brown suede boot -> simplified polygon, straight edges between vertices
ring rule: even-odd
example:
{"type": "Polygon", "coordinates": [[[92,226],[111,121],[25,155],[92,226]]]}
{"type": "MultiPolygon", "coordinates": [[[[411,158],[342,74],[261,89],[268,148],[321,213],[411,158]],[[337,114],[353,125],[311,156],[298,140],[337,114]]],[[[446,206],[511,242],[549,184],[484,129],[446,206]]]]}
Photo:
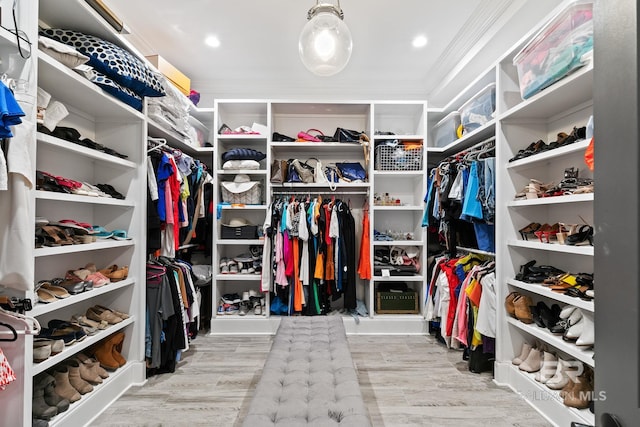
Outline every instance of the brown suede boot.
{"type": "Polygon", "coordinates": [[[69,372],[69,381],[72,386],[81,394],[85,394],[93,391],[93,386],[86,381],[81,377],[80,370],[80,366],[78,360],[68,360],[64,362],[69,372]]]}
{"type": "Polygon", "coordinates": [[[585,371],[578,377],[578,381],[571,391],[564,396],[564,404],[567,406],[579,409],[585,409],[589,407],[589,404],[592,399],[594,391],[594,386],[592,372],[590,368],[585,368],[585,371]]]}
{"type": "Polygon", "coordinates": [[[34,388],[33,392],[32,407],[32,414],[34,418],[48,420],[54,416],[58,414],[58,409],[54,406],[52,406],[46,403],[44,397],[45,388],[34,388]]]}
{"type": "Polygon", "coordinates": [[[44,390],[44,399],[47,404],[51,406],[55,406],[60,414],[68,409],[70,404],[68,400],[63,398],[55,393],[54,387],[54,382],[46,386],[44,390]]]}
{"type": "Polygon", "coordinates": [[[516,317],[522,322],[528,324],[533,323],[533,316],[530,308],[533,304],[532,300],[529,296],[525,295],[521,295],[514,298],[515,313],[516,317]]]}
{"type": "Polygon", "coordinates": [[[92,365],[82,363],[78,358],[72,358],[67,361],[68,364],[72,364],[72,366],[76,366],[79,368],[80,376],[83,380],[93,385],[97,384],[101,384],[103,381],[101,377],[92,369],[92,365]]]}
{"type": "Polygon", "coordinates": [[[66,366],[61,368],[61,369],[54,372],[53,375],[55,379],[55,385],[54,390],[56,394],[62,397],[72,403],[78,401],[81,397],[77,390],[72,386],[69,380],[69,372],[66,366]]]}
{"type": "Polygon", "coordinates": [[[106,339],[98,344],[95,349],[94,357],[99,361],[101,366],[107,370],[114,371],[120,367],[120,365],[113,355],[115,346],[113,336],[106,339]]]}
{"type": "Polygon", "coordinates": [[[76,356],[79,361],[84,364],[90,367],[93,373],[97,374],[99,376],[103,379],[110,377],[107,371],[101,367],[99,362],[95,359],[90,357],[83,353],[78,353],[76,356]]]}
{"type": "Polygon", "coordinates": [[[114,335],[114,347],[112,356],[118,363],[120,367],[126,365],[126,360],[121,353],[125,336],[124,332],[119,332],[114,335]]]}

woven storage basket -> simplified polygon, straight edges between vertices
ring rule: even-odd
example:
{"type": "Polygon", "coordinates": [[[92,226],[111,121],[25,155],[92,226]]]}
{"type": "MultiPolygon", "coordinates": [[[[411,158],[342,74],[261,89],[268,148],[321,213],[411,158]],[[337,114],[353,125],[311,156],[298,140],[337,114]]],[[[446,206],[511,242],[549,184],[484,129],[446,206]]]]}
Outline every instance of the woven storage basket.
{"type": "Polygon", "coordinates": [[[241,186],[234,182],[221,182],[221,190],[223,202],[238,204],[261,204],[261,184],[257,181],[252,181],[244,184],[243,182],[241,186]]]}

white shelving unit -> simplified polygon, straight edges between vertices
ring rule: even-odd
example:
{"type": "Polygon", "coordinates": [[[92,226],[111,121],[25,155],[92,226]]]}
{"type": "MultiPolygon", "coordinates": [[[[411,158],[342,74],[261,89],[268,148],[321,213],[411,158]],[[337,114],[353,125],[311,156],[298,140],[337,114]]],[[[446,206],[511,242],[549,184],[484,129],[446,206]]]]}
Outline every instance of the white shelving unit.
{"type": "MultiPolygon", "coordinates": [[[[128,362],[65,412],[54,417],[49,425],[87,425],[110,403],[134,384],[142,384],[145,380],[144,344],[145,322],[144,280],[146,224],[146,139],[149,128],[156,128],[142,113],[120,102],[60,63],[37,49],[37,24],[57,28],[71,28],[106,39],[142,57],[85,2],[80,0],[62,0],[54,4],[46,1],[19,3],[20,28],[26,31],[32,43],[32,57],[25,62],[17,55],[15,37],[0,28],[0,52],[4,63],[14,62],[12,77],[29,81],[28,89],[34,101],[37,88],[42,88],[65,105],[70,114],[57,125],[75,128],[80,135],[127,156],[122,158],[108,154],[40,132],[35,135],[36,152],[34,169],[83,182],[109,184],[126,197],[122,200],[33,190],[30,217],[44,217],[51,221],[69,219],[102,226],[108,230],[125,229],[132,239],[123,241],[105,240],[87,244],[32,249],[34,282],[65,276],[67,270],[75,270],[92,261],[100,269],[112,264],[129,267],[128,278],[48,304],[36,301],[35,292],[12,290],[12,294],[34,301],[34,308],[26,314],[36,317],[44,328],[53,319],[70,320],[72,315],[84,314],[89,307],[99,304],[130,314],[129,318],[65,348],[63,352],[40,363],[33,363],[33,337],[27,334],[20,347],[7,351],[20,379],[10,393],[4,393],[0,408],[10,425],[27,426],[32,425],[32,381],[34,377],[119,331],[125,332],[125,339],[121,353],[128,362]]],[[[35,121],[35,104],[33,110],[25,112],[35,121]]],[[[206,109],[194,113],[206,116],[206,109]]]]}
{"type": "MultiPolygon", "coordinates": [[[[215,105],[216,117],[215,130],[225,124],[231,128],[259,123],[267,126],[269,135],[215,135],[215,150],[221,154],[230,149],[240,147],[257,149],[267,155],[259,170],[231,171],[221,169],[221,159],[217,159],[215,174],[219,180],[232,180],[235,174],[244,173],[261,182],[263,193],[262,205],[222,206],[220,224],[234,217],[241,217],[256,225],[262,226],[270,201],[280,193],[348,197],[355,211],[367,201],[370,207],[371,237],[371,253],[383,243],[373,241],[374,222],[378,221],[384,226],[407,227],[414,236],[413,240],[383,242],[387,244],[419,246],[421,265],[425,265],[424,238],[421,226],[422,202],[425,193],[424,166],[412,171],[378,171],[374,169],[374,145],[376,141],[397,139],[417,142],[426,140],[426,106],[424,102],[336,102],[245,100],[218,100],[215,105]],[[294,137],[300,132],[314,127],[331,136],[337,127],[365,131],[372,139],[367,183],[318,184],[288,183],[274,184],[270,182],[270,166],[274,160],[318,158],[323,165],[347,160],[365,162],[362,144],[325,142],[319,143],[283,142],[271,141],[273,131],[294,137]],[[377,191],[389,192],[400,196],[403,202],[401,206],[374,206],[372,196],[377,191]],[[392,131],[395,135],[375,135],[375,130],[392,131]]],[[[377,281],[401,281],[410,282],[422,301],[425,292],[423,274],[409,277],[376,278],[372,281],[357,279],[357,298],[364,301],[369,310],[369,318],[357,325],[351,316],[343,317],[349,333],[427,333],[424,319],[421,315],[377,316],[374,309],[375,291],[377,281]],[[393,321],[395,328],[381,325],[393,321]]],[[[215,278],[214,307],[224,293],[239,293],[260,288],[260,275],[220,274],[217,264],[222,257],[228,258],[246,251],[252,245],[263,245],[264,240],[220,240],[220,226],[216,227],[214,263],[215,278]]],[[[273,333],[280,317],[267,314],[263,316],[230,316],[213,314],[212,329],[213,334],[242,333],[273,333]]],[[[216,203],[221,202],[221,194],[216,192],[216,203]]],[[[356,218],[356,229],[361,225],[356,218]]],[[[267,312],[270,301],[267,294],[267,312]]]]}
{"type": "MultiPolygon", "coordinates": [[[[588,245],[572,246],[556,243],[543,243],[534,237],[524,241],[517,231],[532,222],[549,223],[558,222],[593,225],[594,194],[583,194],[520,200],[513,199],[532,178],[547,183],[559,183],[563,176],[565,168],[578,167],[580,177],[594,177],[585,165],[583,156],[589,141],[581,141],[510,162],[509,160],[533,141],[542,140],[548,143],[555,141],[559,132],[570,133],[574,127],[586,126],[588,119],[593,113],[593,65],[589,64],[526,100],[520,97],[517,71],[512,60],[528,39],[521,41],[497,63],[497,106],[498,110],[496,127],[497,147],[497,215],[499,219],[496,238],[496,249],[498,262],[497,281],[500,285],[499,305],[512,290],[530,296],[535,304],[543,300],[547,305],[574,306],[588,313],[594,313],[594,303],[555,292],[540,284],[532,284],[514,280],[522,264],[535,259],[538,265],[552,265],[565,271],[593,273],[594,248],[588,245]]],[[[510,361],[520,353],[523,342],[542,343],[551,351],[562,357],[583,362],[586,366],[595,367],[594,350],[579,347],[533,324],[525,324],[506,315],[503,305],[498,306],[498,336],[495,372],[496,383],[507,385],[520,394],[554,425],[565,426],[573,421],[595,425],[594,415],[588,410],[578,410],[565,406],[558,393],[535,381],[532,375],[519,370],[510,361]]]]}
{"type": "MultiPolygon", "coordinates": [[[[86,424],[96,415],[96,410],[90,411],[85,406],[99,401],[110,402],[132,385],[145,381],[144,346],[144,246],[146,207],[144,195],[146,191],[144,157],[145,118],[141,113],[121,103],[45,54],[38,52],[38,85],[67,107],[70,113],[59,125],[77,129],[83,138],[88,138],[128,156],[123,159],[38,132],[36,169],[82,182],[110,184],[125,196],[124,200],[40,191],[34,191],[35,203],[35,215],[54,221],[69,219],[102,226],[108,230],[125,229],[132,239],[123,241],[103,240],[94,243],[55,247],[43,247],[34,250],[35,281],[64,277],[66,270],[74,270],[92,261],[100,269],[112,264],[129,267],[129,275],[126,281],[106,285],[48,305],[37,303],[32,313],[44,327],[52,319],[69,320],[73,314],[82,314],[93,305],[98,304],[129,313],[131,318],[67,347],[63,352],[40,363],[25,365],[25,374],[30,378],[49,369],[119,331],[123,331],[126,337],[122,352],[127,363],[116,371],[111,379],[75,404],[66,412],[52,419],[50,425],[86,424]]],[[[58,26],[58,22],[48,20],[47,7],[41,7],[41,19],[49,25],[58,26]]],[[[24,393],[24,405],[31,406],[31,393],[24,393]]],[[[32,423],[29,418],[24,425],[32,423]]]]}

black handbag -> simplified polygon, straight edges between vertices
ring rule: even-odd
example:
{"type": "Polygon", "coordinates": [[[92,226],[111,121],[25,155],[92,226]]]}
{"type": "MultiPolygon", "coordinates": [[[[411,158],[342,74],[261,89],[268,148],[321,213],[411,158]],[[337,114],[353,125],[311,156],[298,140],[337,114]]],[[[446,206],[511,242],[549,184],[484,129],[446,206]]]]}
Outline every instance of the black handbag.
{"type": "Polygon", "coordinates": [[[295,138],[276,132],[274,132],[272,136],[272,141],[277,142],[294,142],[295,138]]]}
{"type": "Polygon", "coordinates": [[[339,142],[359,142],[363,133],[363,132],[356,131],[338,127],[334,133],[333,140],[339,142]]]}

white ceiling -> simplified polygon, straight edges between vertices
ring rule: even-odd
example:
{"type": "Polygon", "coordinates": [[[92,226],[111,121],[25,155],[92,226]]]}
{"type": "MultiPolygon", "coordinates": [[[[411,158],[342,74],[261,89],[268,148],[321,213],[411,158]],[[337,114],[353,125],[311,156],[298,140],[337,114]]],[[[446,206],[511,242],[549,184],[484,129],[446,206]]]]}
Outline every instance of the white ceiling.
{"type": "Polygon", "coordinates": [[[306,13],[315,0],[153,0],[105,0],[106,4],[120,17],[131,30],[129,41],[144,55],[159,54],[192,79],[192,88],[202,93],[201,106],[213,104],[213,98],[339,99],[426,99],[433,105],[443,105],[465,86],[495,62],[498,57],[526,34],[560,2],[553,0],[342,0],[341,5],[353,37],[353,53],[349,64],[340,74],[329,77],[317,77],[306,70],[298,58],[297,43],[299,34],[306,21],[306,13]],[[411,41],[418,34],[427,35],[428,45],[421,49],[412,48],[411,41]],[[221,40],[221,47],[214,49],[204,45],[205,36],[213,34],[221,40]]]}

